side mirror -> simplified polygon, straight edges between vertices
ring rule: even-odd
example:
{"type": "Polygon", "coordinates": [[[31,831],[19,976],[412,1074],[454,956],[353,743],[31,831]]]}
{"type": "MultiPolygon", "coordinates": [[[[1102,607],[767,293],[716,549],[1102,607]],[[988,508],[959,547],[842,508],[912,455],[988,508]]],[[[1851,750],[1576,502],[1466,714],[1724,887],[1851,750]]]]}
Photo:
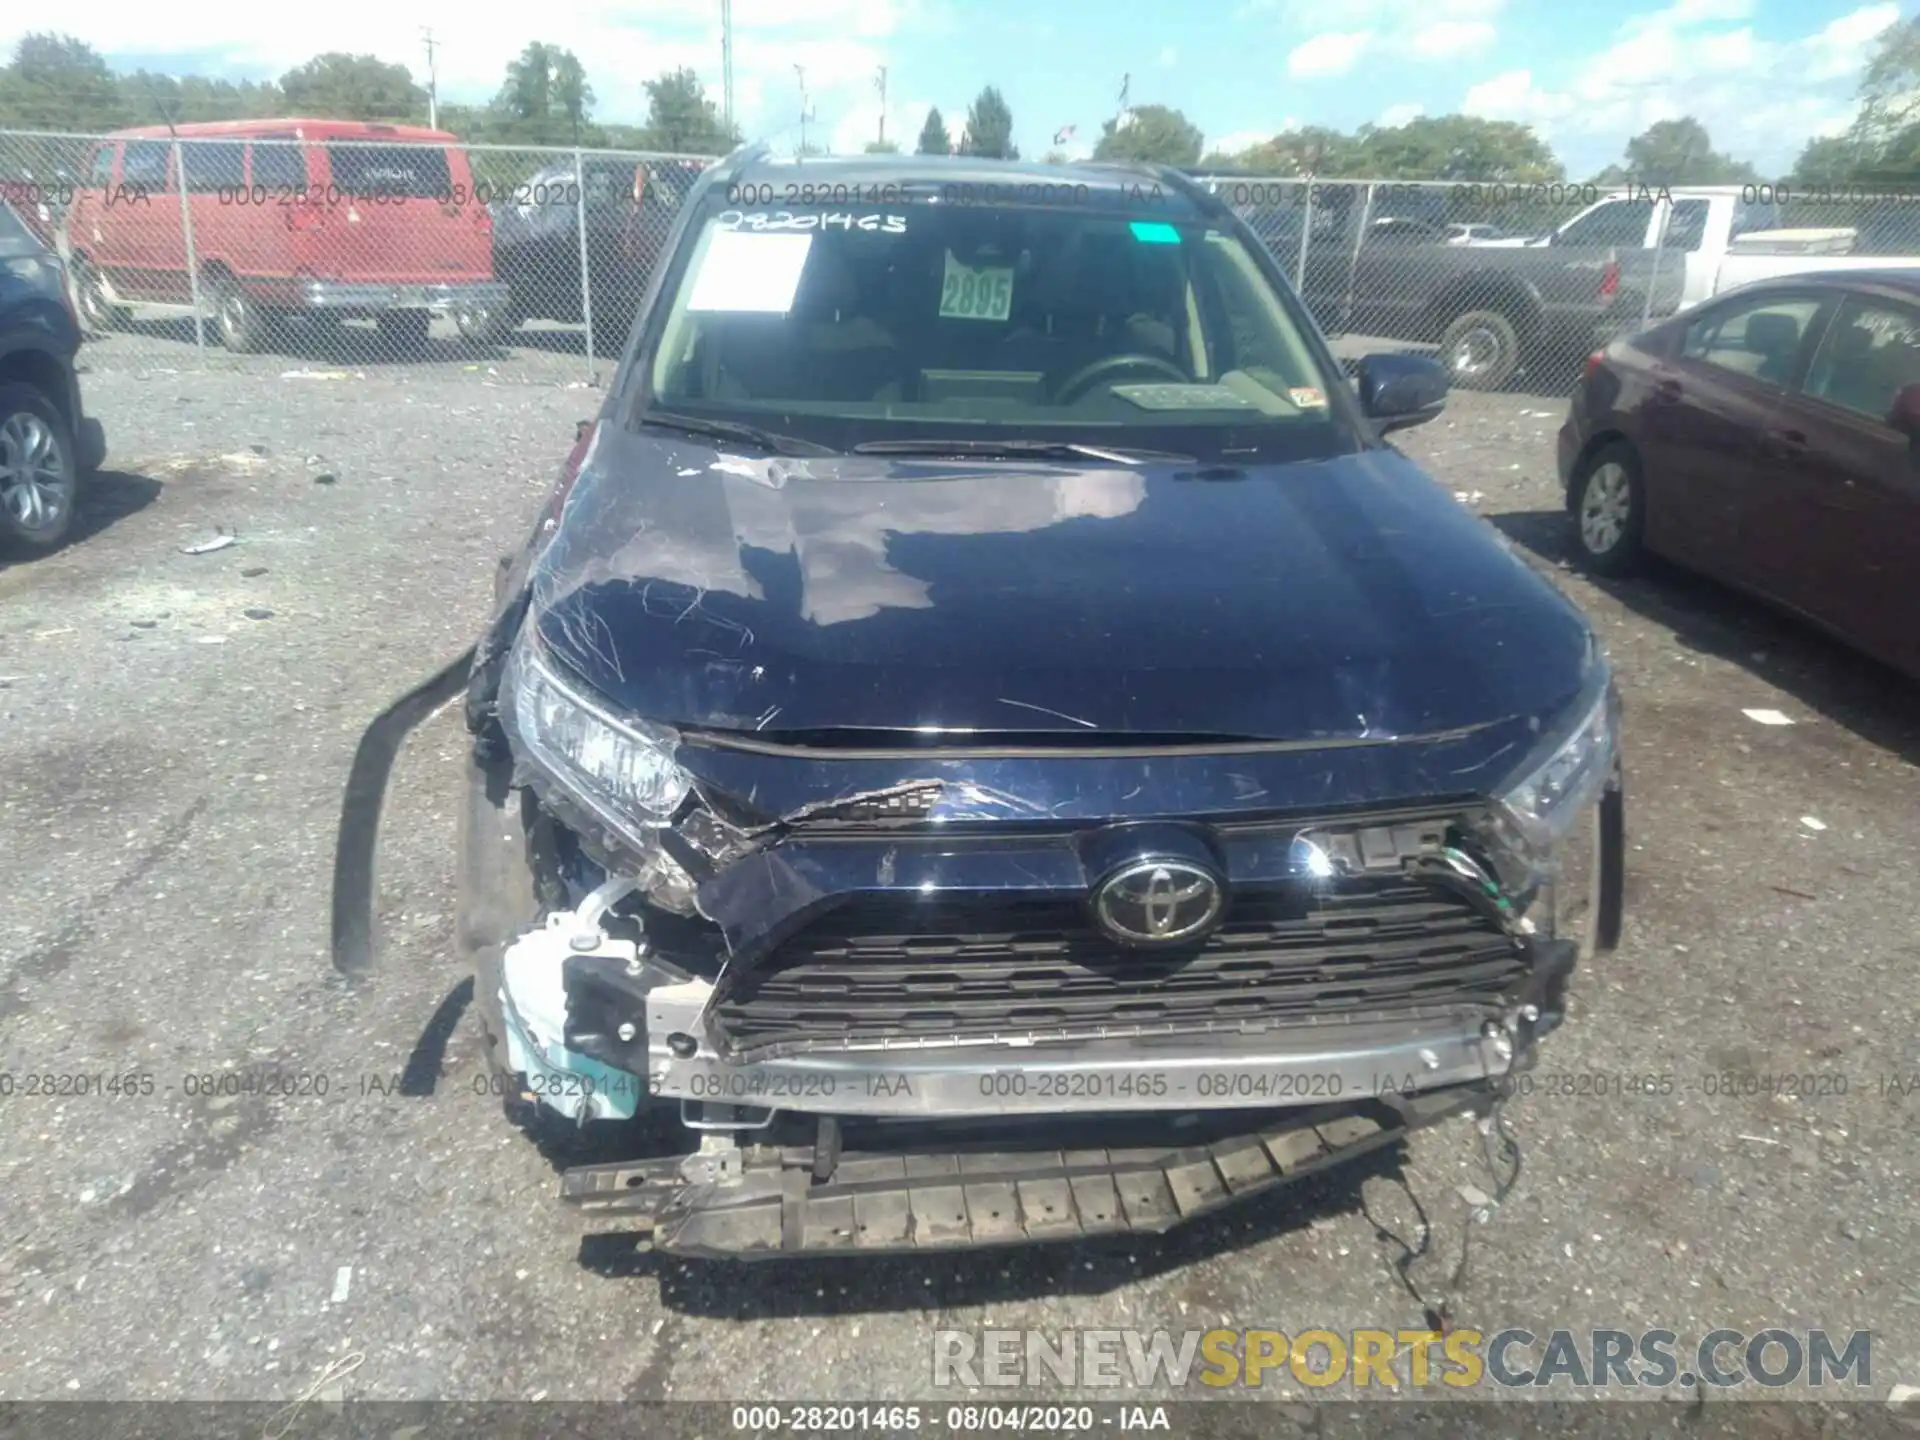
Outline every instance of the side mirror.
{"type": "Polygon", "coordinates": [[[1422,356],[1399,354],[1371,354],[1360,360],[1357,369],[1357,387],[1362,408],[1383,434],[1427,423],[1443,413],[1449,386],[1447,373],[1437,362],[1422,356]]]}
{"type": "Polygon", "coordinates": [[[1920,447],[1920,384],[1910,384],[1901,388],[1896,394],[1886,422],[1892,428],[1906,435],[1913,444],[1920,447]]]}

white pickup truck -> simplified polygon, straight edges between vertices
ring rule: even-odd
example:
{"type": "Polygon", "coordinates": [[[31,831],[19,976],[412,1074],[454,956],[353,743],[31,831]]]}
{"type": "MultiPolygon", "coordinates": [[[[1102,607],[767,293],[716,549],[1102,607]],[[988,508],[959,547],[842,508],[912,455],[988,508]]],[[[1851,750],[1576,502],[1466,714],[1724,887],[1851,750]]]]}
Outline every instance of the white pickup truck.
{"type": "Polygon", "coordinates": [[[1812,270],[1920,268],[1920,223],[1910,254],[1859,254],[1859,228],[1781,229],[1779,205],[1749,197],[1769,192],[1772,187],[1738,186],[1663,188],[1639,186],[1622,190],[1586,208],[1549,233],[1531,238],[1464,242],[1479,248],[1556,245],[1658,249],[1661,264],[1676,263],[1684,267],[1679,306],[1683,310],[1736,285],[1774,276],[1812,270]]]}

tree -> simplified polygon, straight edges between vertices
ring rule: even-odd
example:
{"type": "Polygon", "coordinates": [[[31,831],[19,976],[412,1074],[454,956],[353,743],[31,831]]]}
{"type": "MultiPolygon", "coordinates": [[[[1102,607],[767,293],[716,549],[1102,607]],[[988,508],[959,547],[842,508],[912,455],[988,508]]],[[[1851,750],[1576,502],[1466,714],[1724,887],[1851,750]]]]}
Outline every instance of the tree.
{"type": "Polygon", "coordinates": [[[1905,186],[1920,179],[1920,16],[1891,25],[1879,35],[1858,86],[1859,112],[1844,137],[1821,137],[1809,141],[1795,167],[1794,178],[1804,183],[1848,180],[1905,186]]]}
{"type": "Polygon", "coordinates": [[[1856,144],[1876,162],[1920,126],[1920,15],[1889,27],[1879,35],[1857,90],[1861,108],[1850,135],[1856,144]]]}
{"type": "Polygon", "coordinates": [[[868,142],[864,148],[866,154],[900,154],[899,144],[891,140],[876,140],[868,142]]]}
{"type": "Polygon", "coordinates": [[[1070,163],[1069,158],[1064,151],[1053,149],[1046,152],[1042,158],[1044,164],[1062,166],[1070,163]]]}
{"type": "Polygon", "coordinates": [[[1790,179],[1796,186],[1825,185],[1845,182],[1856,178],[1870,163],[1858,140],[1850,133],[1838,136],[1815,137],[1807,141],[1792,169],[1790,179]]]}
{"type": "Polygon", "coordinates": [[[562,51],[554,61],[552,69],[552,84],[553,98],[561,115],[567,119],[574,144],[579,144],[581,127],[590,114],[595,98],[580,61],[569,51],[562,51]]]}
{"type": "Polygon", "coordinates": [[[1489,182],[1550,183],[1564,179],[1564,169],[1551,150],[1527,125],[1457,114],[1434,117],[1419,117],[1399,127],[1363,126],[1355,138],[1355,153],[1350,159],[1362,175],[1392,179],[1416,179],[1489,182]]]}
{"type": "Polygon", "coordinates": [[[916,154],[948,156],[952,151],[951,141],[939,109],[935,107],[929,110],[916,146],[916,154]]]}
{"type": "Polygon", "coordinates": [[[158,121],[164,116],[177,123],[263,118],[286,115],[288,107],[277,83],[233,82],[196,76],[175,77],[142,71],[116,77],[126,114],[158,121]]]}
{"type": "Polygon", "coordinates": [[[1128,113],[1122,125],[1113,120],[1104,121],[1102,136],[1094,149],[1093,159],[1103,161],[1134,161],[1175,166],[1193,166],[1199,162],[1204,137],[1200,129],[1189,121],[1181,111],[1158,105],[1144,105],[1128,113]]]}
{"type": "Polygon", "coordinates": [[[1315,174],[1339,177],[1351,177],[1359,174],[1357,142],[1351,137],[1328,127],[1311,126],[1283,132],[1231,157],[1214,157],[1225,162],[1213,167],[1255,174],[1291,177],[1315,174]]]}
{"type": "Polygon", "coordinates": [[[553,93],[553,70],[558,51],[542,42],[530,42],[518,57],[508,63],[505,80],[495,102],[497,109],[520,120],[537,124],[547,121],[551,113],[553,93]]]}
{"type": "Polygon", "coordinates": [[[1760,178],[1751,164],[1714,152],[1708,130],[1693,116],[1658,121],[1628,143],[1626,150],[1626,167],[1636,182],[1664,186],[1721,184],[1751,182],[1760,178]]]}
{"type": "Polygon", "coordinates": [[[119,127],[128,119],[119,87],[104,60],[88,45],[70,36],[38,32],[25,35],[17,44],[10,64],[0,69],[0,127],[49,130],[101,131],[119,127]]]}
{"type": "Polygon", "coordinates": [[[1010,109],[996,87],[986,86],[969,108],[967,123],[960,146],[961,153],[986,158],[1019,159],[1019,152],[1012,140],[1013,121],[1010,109]]]}
{"type": "Polygon", "coordinates": [[[302,116],[379,121],[408,121],[424,117],[427,97],[424,89],[414,83],[407,67],[381,61],[373,56],[331,52],[316,57],[281,77],[279,88],[287,109],[302,116]]]}
{"type": "Polygon", "coordinates": [[[503,83],[490,107],[485,128],[490,138],[535,144],[600,143],[605,136],[589,124],[595,97],[579,59],[561,46],[532,41],[507,67],[503,83]]]}
{"type": "Polygon", "coordinates": [[[725,123],[713,101],[707,98],[694,69],[683,67],[645,83],[649,104],[648,118],[643,128],[644,148],[674,153],[713,155],[725,154],[740,143],[739,132],[725,123]]]}

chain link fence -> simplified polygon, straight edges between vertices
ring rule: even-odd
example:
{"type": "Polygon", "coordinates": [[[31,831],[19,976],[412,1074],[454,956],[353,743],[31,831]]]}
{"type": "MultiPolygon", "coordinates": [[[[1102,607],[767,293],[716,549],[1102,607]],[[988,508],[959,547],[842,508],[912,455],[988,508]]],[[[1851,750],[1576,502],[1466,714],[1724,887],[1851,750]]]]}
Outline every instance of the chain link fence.
{"type": "Polygon", "coordinates": [[[1740,284],[1794,272],[1835,268],[1920,266],[1920,195],[1858,188],[1753,184],[1716,187],[1676,187],[1299,179],[1214,174],[1201,183],[1228,202],[1268,245],[1328,335],[1352,340],[1351,351],[1381,340],[1436,349],[1458,387],[1494,390],[1522,372],[1540,387],[1559,390],[1595,348],[1740,284]]]}
{"type": "MultiPolygon", "coordinates": [[[[512,148],[450,143],[419,130],[366,139],[367,126],[306,126],[300,139],[266,124],[215,137],[172,138],[164,129],[117,137],[0,132],[0,186],[21,217],[66,259],[74,304],[98,346],[94,364],[118,355],[145,364],[209,364],[252,352],[307,363],[462,366],[503,378],[596,377],[618,358],[682,200],[710,158],[623,151],[512,148]]],[[[1460,387],[1496,389],[1519,375],[1554,390],[1596,346],[1750,279],[1835,265],[1920,265],[1920,198],[1886,191],[1762,184],[1670,190],[1635,185],[1459,183],[1214,174],[1199,181],[1230,204],[1270,248],[1324,329],[1352,353],[1384,343],[1435,349],[1460,387]]]]}
{"type": "MultiPolygon", "coordinates": [[[[345,365],[454,363],[511,377],[516,367],[491,364],[513,349],[577,358],[578,373],[590,379],[617,359],[681,202],[710,158],[623,151],[516,148],[438,143],[426,132],[394,131],[391,139],[335,137],[310,124],[304,130],[174,138],[164,131],[108,136],[0,132],[0,194],[66,265],[71,299],[98,352],[143,363],[219,363],[222,355],[261,355],[345,365]]],[[[553,366],[519,371],[550,380],[553,366]]]]}

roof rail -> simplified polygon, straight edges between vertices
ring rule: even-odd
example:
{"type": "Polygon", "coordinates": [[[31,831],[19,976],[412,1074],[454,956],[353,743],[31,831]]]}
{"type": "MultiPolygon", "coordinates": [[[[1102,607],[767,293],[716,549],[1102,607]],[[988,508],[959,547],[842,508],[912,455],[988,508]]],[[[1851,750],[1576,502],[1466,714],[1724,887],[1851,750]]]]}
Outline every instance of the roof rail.
{"type": "Polygon", "coordinates": [[[1183,168],[1162,165],[1149,168],[1172,189],[1176,190],[1202,211],[1216,215],[1231,213],[1230,209],[1216,193],[1200,185],[1194,176],[1183,168]]]}
{"type": "Polygon", "coordinates": [[[751,163],[766,158],[771,152],[771,145],[767,141],[744,142],[730,152],[713,168],[720,172],[719,181],[723,183],[736,181],[741,172],[751,163]]]}

